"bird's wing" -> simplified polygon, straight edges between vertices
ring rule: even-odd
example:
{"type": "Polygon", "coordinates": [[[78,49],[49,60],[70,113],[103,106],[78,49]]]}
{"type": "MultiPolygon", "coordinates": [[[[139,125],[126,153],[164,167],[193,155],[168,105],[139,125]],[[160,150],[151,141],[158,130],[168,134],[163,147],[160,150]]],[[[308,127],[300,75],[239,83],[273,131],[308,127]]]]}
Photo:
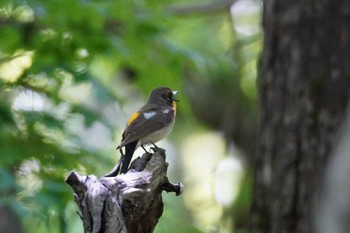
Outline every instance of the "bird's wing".
{"type": "Polygon", "coordinates": [[[120,148],[131,142],[138,140],[143,137],[160,129],[165,127],[173,121],[173,115],[174,113],[172,109],[166,112],[154,109],[155,110],[151,110],[141,113],[136,113],[131,117],[123,134],[123,138],[121,142],[117,148],[120,148]]]}

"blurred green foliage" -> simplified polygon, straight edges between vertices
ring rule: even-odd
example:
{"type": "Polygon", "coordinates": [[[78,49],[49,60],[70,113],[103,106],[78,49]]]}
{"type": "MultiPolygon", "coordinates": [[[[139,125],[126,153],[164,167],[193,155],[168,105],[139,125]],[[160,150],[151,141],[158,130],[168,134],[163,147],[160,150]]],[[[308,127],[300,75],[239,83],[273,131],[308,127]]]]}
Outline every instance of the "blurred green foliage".
{"type": "MultiPolygon", "coordinates": [[[[195,118],[217,130],[232,128],[212,123],[208,110],[232,102],[233,92],[241,94],[234,102],[246,107],[253,117],[256,99],[255,80],[257,55],[260,49],[260,30],[246,36],[235,29],[229,9],[214,10],[214,14],[191,12],[187,15],[181,14],[181,7],[202,1],[155,1],[32,0],[28,1],[1,1],[0,6],[0,204],[10,205],[21,218],[26,232],[82,232],[81,224],[75,213],[76,207],[72,199],[72,192],[63,181],[68,172],[74,169],[86,174],[101,175],[109,170],[116,160],[115,146],[120,137],[126,119],[122,112],[127,111],[127,106],[140,99],[140,91],[145,95],[156,86],[164,85],[183,91],[177,136],[183,136],[180,131],[188,132],[188,122],[197,122],[195,118]],[[214,105],[206,105],[196,100],[214,101],[214,105]],[[192,116],[193,105],[198,107],[192,116]]],[[[165,199],[166,204],[170,206],[163,216],[171,226],[159,224],[156,232],[202,232],[193,226],[190,215],[181,204],[165,199]]],[[[251,20],[255,20],[251,25],[258,25],[259,12],[253,12],[251,20]]],[[[222,122],[226,113],[222,113],[215,121],[222,122]]],[[[225,132],[231,141],[230,134],[225,132]]]]}

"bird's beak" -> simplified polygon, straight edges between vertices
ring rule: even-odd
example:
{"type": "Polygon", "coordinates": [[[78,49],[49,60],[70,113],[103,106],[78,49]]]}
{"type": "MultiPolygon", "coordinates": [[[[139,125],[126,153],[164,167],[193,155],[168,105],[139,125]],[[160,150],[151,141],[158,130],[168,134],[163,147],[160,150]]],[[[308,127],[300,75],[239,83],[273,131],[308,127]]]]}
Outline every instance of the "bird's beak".
{"type": "MultiPolygon", "coordinates": [[[[172,91],[173,95],[174,96],[175,96],[181,92],[179,91],[172,91]]],[[[181,101],[174,98],[173,99],[174,101],[178,102],[181,101]]]]}

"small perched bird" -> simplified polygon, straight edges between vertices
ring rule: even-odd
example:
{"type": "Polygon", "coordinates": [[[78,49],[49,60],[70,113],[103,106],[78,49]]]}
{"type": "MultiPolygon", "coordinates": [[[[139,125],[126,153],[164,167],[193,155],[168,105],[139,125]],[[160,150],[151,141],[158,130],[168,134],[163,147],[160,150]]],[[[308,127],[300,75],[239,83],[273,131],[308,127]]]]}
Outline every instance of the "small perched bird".
{"type": "Polygon", "coordinates": [[[119,172],[119,168],[121,164],[120,173],[126,173],[135,150],[140,146],[148,144],[154,144],[167,136],[171,131],[175,123],[176,111],[176,102],[179,102],[173,97],[180,92],[176,91],[172,91],[170,88],[164,87],[159,87],[152,90],[147,103],[138,111],[132,115],[128,121],[122,136],[122,140],[118,146],[117,149],[125,148],[125,153],[123,153],[118,166],[117,173],[119,172]]]}

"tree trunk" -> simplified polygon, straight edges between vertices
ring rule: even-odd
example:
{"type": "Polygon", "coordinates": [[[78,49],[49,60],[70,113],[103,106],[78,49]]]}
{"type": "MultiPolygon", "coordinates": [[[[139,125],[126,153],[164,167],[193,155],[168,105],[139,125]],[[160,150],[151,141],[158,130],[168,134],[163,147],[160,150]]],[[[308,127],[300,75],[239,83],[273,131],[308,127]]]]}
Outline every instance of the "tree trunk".
{"type": "Polygon", "coordinates": [[[350,1],[344,0],[317,0],[305,1],[283,0],[265,0],[264,5],[264,11],[263,24],[265,35],[258,82],[260,101],[260,130],[255,161],[255,175],[254,194],[252,210],[251,232],[256,233],[268,232],[279,233],[310,233],[315,232],[315,214],[314,210],[320,194],[324,178],[324,172],[332,150],[336,133],[344,118],[350,90],[350,1]]]}
{"type": "Polygon", "coordinates": [[[152,233],[163,211],[163,205],[161,193],[164,190],[168,192],[175,192],[178,196],[182,191],[183,187],[182,184],[172,185],[168,180],[166,174],[168,165],[165,161],[165,150],[158,148],[154,154],[147,153],[133,162],[129,171],[125,174],[112,177],[104,177],[98,178],[92,175],[86,176],[81,176],[73,171],[68,177],[66,181],[74,191],[74,196],[80,210],[80,216],[82,219],[85,233],[152,233]]]}

